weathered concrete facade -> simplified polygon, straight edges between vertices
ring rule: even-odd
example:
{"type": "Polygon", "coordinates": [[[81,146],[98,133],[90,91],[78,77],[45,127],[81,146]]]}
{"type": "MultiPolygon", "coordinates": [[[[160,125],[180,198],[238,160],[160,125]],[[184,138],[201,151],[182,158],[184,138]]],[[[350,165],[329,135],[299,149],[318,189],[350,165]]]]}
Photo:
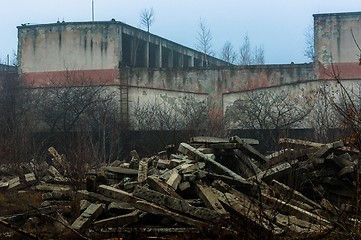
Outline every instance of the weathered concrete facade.
{"type": "Polygon", "coordinates": [[[246,92],[261,89],[276,91],[282,87],[287,86],[291,89],[302,89],[307,94],[313,94],[325,81],[332,79],[332,66],[339,71],[341,80],[349,80],[353,83],[361,78],[361,68],[358,61],[359,51],[354,41],[361,40],[361,12],[349,13],[321,14],[314,15],[315,61],[307,64],[262,65],[254,66],[230,66],[221,60],[217,59],[144,31],[114,20],[106,22],[60,23],[18,27],[19,33],[19,46],[18,50],[20,73],[27,85],[37,87],[51,86],[57,83],[77,85],[76,81],[86,81],[90,84],[106,84],[115,91],[119,90],[120,110],[128,117],[128,112],[136,102],[140,103],[157,99],[174,102],[178,98],[189,96],[200,101],[207,99],[211,105],[210,118],[213,114],[222,115],[229,106],[246,92]],[[65,79],[71,75],[71,83],[65,79]]]}
{"type": "Polygon", "coordinates": [[[65,70],[79,77],[84,77],[99,83],[112,85],[119,84],[119,66],[125,66],[147,68],[172,68],[206,66],[223,66],[228,64],[213,57],[208,56],[186,47],[117,21],[113,20],[108,22],[101,22],[61,23],[38,25],[27,25],[19,26],[19,36],[18,51],[20,71],[26,83],[38,86],[50,85],[56,82],[65,80],[63,74],[65,70]]]}
{"type": "Polygon", "coordinates": [[[360,79],[361,75],[361,70],[359,66],[359,57],[360,50],[356,44],[360,45],[361,39],[361,12],[352,12],[348,13],[314,14],[314,21],[315,57],[315,62],[317,69],[316,73],[318,79],[330,79],[330,73],[332,73],[332,66],[336,69],[342,79],[360,79]]]}

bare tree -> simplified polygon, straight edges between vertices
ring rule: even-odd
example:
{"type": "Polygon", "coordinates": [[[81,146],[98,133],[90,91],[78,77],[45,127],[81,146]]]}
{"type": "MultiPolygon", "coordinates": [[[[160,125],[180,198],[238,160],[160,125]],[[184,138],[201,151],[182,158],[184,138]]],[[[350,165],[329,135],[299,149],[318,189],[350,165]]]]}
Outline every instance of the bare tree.
{"type": "Polygon", "coordinates": [[[239,62],[240,65],[249,65],[253,64],[252,57],[251,48],[249,39],[248,35],[245,35],[242,46],[240,47],[239,62]]]}
{"type": "MultiPolygon", "coordinates": [[[[311,126],[315,131],[315,140],[322,142],[330,142],[330,130],[338,127],[340,120],[337,113],[334,109],[330,103],[335,101],[335,94],[332,92],[336,92],[331,86],[331,82],[323,82],[319,88],[314,90],[312,95],[314,95],[315,102],[314,107],[311,113],[309,118],[311,126]]],[[[338,134],[334,131],[332,131],[333,134],[338,134]]]]}
{"type": "Polygon", "coordinates": [[[315,56],[314,47],[314,29],[313,25],[309,25],[305,31],[304,34],[305,39],[305,43],[304,56],[308,58],[309,60],[313,61],[315,56]]]}
{"type": "Polygon", "coordinates": [[[252,50],[248,34],[246,34],[243,41],[241,48],[240,46],[239,61],[239,65],[246,65],[263,64],[265,63],[264,56],[264,51],[263,47],[256,47],[252,52],[252,50]]]}
{"type": "MultiPolygon", "coordinates": [[[[143,140],[149,139],[149,134],[157,132],[156,136],[151,137],[156,139],[162,144],[159,146],[163,146],[172,143],[174,144],[186,140],[185,136],[188,138],[194,134],[199,135],[205,134],[208,130],[208,117],[209,107],[206,99],[204,100],[199,100],[192,96],[172,98],[174,97],[165,96],[144,102],[142,102],[139,98],[136,104],[134,104],[131,112],[131,127],[143,133],[143,136],[139,137],[143,140]]],[[[149,141],[145,144],[149,145],[149,141]]]]}
{"type": "Polygon", "coordinates": [[[221,55],[221,59],[231,64],[234,64],[236,62],[237,58],[237,54],[231,42],[227,41],[224,45],[222,49],[221,55]]]}
{"type": "Polygon", "coordinates": [[[116,159],[120,156],[122,147],[120,143],[123,139],[120,132],[124,130],[119,117],[119,112],[118,105],[115,94],[116,93],[104,84],[92,85],[88,83],[93,80],[83,77],[78,79],[67,71],[64,75],[64,82],[60,84],[53,82],[52,87],[33,90],[35,116],[37,119],[39,130],[47,131],[50,139],[56,137],[55,142],[63,149],[73,152],[77,145],[80,152],[82,144],[88,146],[88,154],[87,158],[89,162],[96,163],[100,161],[103,162],[116,159]]]}
{"type": "Polygon", "coordinates": [[[197,33],[197,38],[198,44],[197,42],[196,49],[201,52],[202,52],[204,56],[204,60],[206,63],[206,65],[208,65],[208,61],[207,57],[209,56],[213,56],[214,55],[214,51],[212,49],[212,35],[210,30],[203,19],[200,19],[199,24],[199,29],[197,33]]]}
{"type": "Polygon", "coordinates": [[[151,9],[144,9],[142,10],[140,15],[141,25],[145,26],[146,27],[148,32],[150,31],[150,26],[154,23],[155,17],[154,13],[153,8],[149,8],[151,9]]]}
{"type": "MultiPolygon", "coordinates": [[[[289,90],[285,89],[279,91],[260,90],[247,92],[226,109],[225,120],[228,128],[260,130],[269,130],[274,144],[276,143],[280,135],[292,127],[301,127],[302,122],[311,111],[313,106],[313,101],[304,94],[302,97],[298,96],[293,96],[289,90]]],[[[259,137],[267,137],[265,136],[256,136],[259,137]]]]}
{"type": "Polygon", "coordinates": [[[33,107],[30,94],[28,92],[21,88],[21,81],[16,76],[15,72],[8,72],[4,82],[0,83],[0,161],[9,161],[15,164],[28,160],[29,158],[37,147],[32,144],[32,132],[35,126],[33,107]]]}
{"type": "Polygon", "coordinates": [[[254,64],[265,64],[265,60],[264,51],[263,47],[256,47],[254,50],[254,55],[253,60],[254,64]]]}

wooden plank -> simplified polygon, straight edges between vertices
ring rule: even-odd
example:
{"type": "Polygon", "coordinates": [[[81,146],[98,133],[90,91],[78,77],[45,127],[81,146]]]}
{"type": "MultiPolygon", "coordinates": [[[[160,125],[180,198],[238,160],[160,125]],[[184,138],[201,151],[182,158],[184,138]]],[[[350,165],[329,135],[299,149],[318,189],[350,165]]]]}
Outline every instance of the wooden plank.
{"type": "Polygon", "coordinates": [[[207,155],[204,154],[199,151],[193,147],[188,144],[184,143],[179,144],[179,148],[180,152],[188,154],[189,152],[203,159],[217,167],[226,173],[239,181],[245,181],[245,179],[216,161],[207,155]]]}
{"type": "Polygon", "coordinates": [[[221,214],[225,214],[227,213],[225,209],[224,209],[222,205],[218,200],[217,196],[213,193],[212,188],[204,184],[198,183],[197,182],[196,187],[197,191],[199,196],[208,208],[212,209],[217,212],[221,214]]]}
{"type": "Polygon", "coordinates": [[[215,211],[205,208],[197,207],[190,205],[187,201],[169,196],[143,187],[138,187],[134,190],[133,195],[135,196],[156,204],[163,207],[174,210],[183,214],[187,214],[194,217],[204,220],[210,221],[214,223],[219,223],[221,219],[221,215],[215,211]]]}

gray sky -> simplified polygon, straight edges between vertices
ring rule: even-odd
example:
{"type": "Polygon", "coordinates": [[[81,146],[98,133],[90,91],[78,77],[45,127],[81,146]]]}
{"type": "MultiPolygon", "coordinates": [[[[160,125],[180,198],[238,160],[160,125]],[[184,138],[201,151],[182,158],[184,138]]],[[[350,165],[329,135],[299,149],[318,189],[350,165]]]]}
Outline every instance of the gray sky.
{"type": "MultiPolygon", "coordinates": [[[[210,30],[213,38],[213,49],[218,57],[225,42],[229,40],[238,51],[246,33],[249,37],[252,47],[263,46],[265,53],[265,59],[268,64],[288,63],[292,62],[303,63],[308,61],[303,52],[305,48],[305,39],[304,34],[306,30],[313,22],[312,15],[317,13],[350,12],[361,11],[361,0],[355,0],[237,0],[184,0],[180,1],[160,0],[94,0],[95,20],[107,21],[113,18],[136,27],[140,27],[140,12],[144,9],[153,8],[155,15],[155,21],[150,29],[152,33],[192,48],[196,46],[197,42],[196,38],[200,20],[203,19],[210,30]]],[[[0,59],[4,61],[8,53],[12,57],[17,48],[17,26],[23,23],[38,24],[52,23],[58,20],[67,22],[86,21],[91,21],[91,0],[1,0],[0,11],[1,20],[0,25],[1,32],[0,45],[0,59]]]]}

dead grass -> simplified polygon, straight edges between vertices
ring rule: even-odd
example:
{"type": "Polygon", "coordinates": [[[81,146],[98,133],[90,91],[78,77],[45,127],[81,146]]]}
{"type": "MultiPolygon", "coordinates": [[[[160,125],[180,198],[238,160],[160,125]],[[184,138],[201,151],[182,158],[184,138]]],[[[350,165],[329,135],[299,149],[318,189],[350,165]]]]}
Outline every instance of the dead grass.
{"type": "Polygon", "coordinates": [[[23,213],[40,207],[42,200],[41,196],[41,192],[33,191],[25,191],[15,192],[5,191],[7,192],[2,192],[0,195],[0,206],[7,206],[5,207],[1,207],[0,210],[0,216],[15,215],[13,214],[23,213]]]}

